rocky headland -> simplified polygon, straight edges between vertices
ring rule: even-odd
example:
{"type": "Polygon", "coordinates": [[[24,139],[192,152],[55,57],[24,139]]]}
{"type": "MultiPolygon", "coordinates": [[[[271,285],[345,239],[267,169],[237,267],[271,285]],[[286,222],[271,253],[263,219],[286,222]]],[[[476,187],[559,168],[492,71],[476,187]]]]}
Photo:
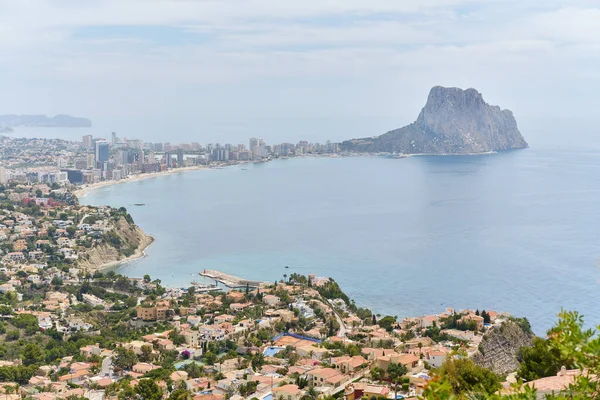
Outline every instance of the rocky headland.
{"type": "Polygon", "coordinates": [[[449,88],[435,85],[431,90],[426,103],[415,122],[402,128],[390,131],[377,137],[348,140],[341,143],[340,147],[341,151],[378,153],[421,154],[441,155],[446,154],[467,154],[486,153],[501,150],[525,148],[529,146],[518,129],[516,121],[511,111],[487,104],[480,93],[474,89],[449,88]]]}

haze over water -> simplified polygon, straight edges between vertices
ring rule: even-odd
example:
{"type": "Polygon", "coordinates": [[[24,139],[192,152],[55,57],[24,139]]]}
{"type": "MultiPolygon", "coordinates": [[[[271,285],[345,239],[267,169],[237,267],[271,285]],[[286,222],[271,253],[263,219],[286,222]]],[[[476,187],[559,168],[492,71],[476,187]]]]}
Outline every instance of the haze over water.
{"type": "Polygon", "coordinates": [[[561,307],[580,310],[588,323],[599,323],[600,244],[598,240],[600,188],[600,152],[581,149],[562,150],[534,148],[492,155],[460,157],[415,157],[400,160],[370,157],[340,158],[298,158],[212,170],[182,173],[98,189],[80,200],[84,204],[126,206],[138,224],[156,239],[145,258],[118,268],[120,273],[140,277],[147,273],[169,285],[188,286],[192,275],[206,269],[217,269],[249,278],[275,281],[294,272],[333,277],[359,306],[369,307],[380,313],[402,317],[442,312],[446,307],[492,309],[529,317],[536,332],[541,334],[554,323],[561,307]],[[133,203],[147,204],[137,208],[133,203]]]}

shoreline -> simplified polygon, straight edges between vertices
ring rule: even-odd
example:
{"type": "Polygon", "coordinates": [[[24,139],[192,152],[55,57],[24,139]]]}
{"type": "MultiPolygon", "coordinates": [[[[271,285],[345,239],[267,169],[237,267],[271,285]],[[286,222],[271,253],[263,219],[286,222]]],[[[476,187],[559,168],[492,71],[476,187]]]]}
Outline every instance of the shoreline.
{"type": "MultiPolygon", "coordinates": [[[[104,181],[80,187],[72,193],[79,199],[84,197],[92,191],[105,187],[139,181],[183,172],[219,169],[236,165],[240,165],[248,163],[252,163],[252,161],[248,161],[235,164],[218,166],[213,168],[206,166],[197,166],[185,167],[152,173],[141,173],[119,180],[104,181]]],[[[146,249],[157,239],[145,233],[143,230],[144,238],[139,247],[131,256],[122,259],[104,263],[94,268],[94,271],[103,271],[121,266],[140,259],[147,257],[146,249]]],[[[374,157],[382,157],[382,155],[363,153],[357,153],[353,154],[338,154],[334,155],[328,154],[307,154],[290,158],[318,157],[337,158],[341,158],[361,156],[374,157]]],[[[423,156],[431,156],[431,154],[404,154],[393,158],[402,159],[423,156]]],[[[460,156],[487,155],[492,155],[498,153],[494,151],[493,152],[460,154],[460,156]]],[[[438,154],[435,156],[452,156],[456,154],[438,154]]],[[[274,161],[287,158],[272,159],[268,161],[274,161]]]]}
{"type": "Polygon", "coordinates": [[[115,268],[128,263],[147,257],[146,251],[149,247],[155,241],[154,237],[145,234],[145,236],[141,244],[132,255],[119,260],[112,261],[104,263],[98,266],[93,269],[94,272],[98,271],[103,272],[110,269],[115,268]]]}
{"type": "Polygon", "coordinates": [[[92,191],[105,187],[132,182],[140,181],[152,178],[184,172],[206,170],[210,170],[214,168],[203,166],[194,166],[190,167],[185,167],[152,173],[142,173],[134,175],[118,180],[112,180],[95,183],[82,186],[72,192],[79,199],[84,197],[92,191]]]}
{"type": "MultiPolygon", "coordinates": [[[[105,187],[132,182],[140,181],[157,177],[164,176],[184,172],[205,170],[220,169],[236,165],[240,165],[254,162],[252,161],[245,161],[234,164],[213,167],[205,166],[197,166],[185,167],[158,172],[150,173],[141,173],[118,180],[109,180],[78,187],[73,193],[78,199],[86,196],[92,191],[105,187]]],[[[497,154],[499,151],[488,151],[490,152],[470,153],[462,153],[456,154],[446,153],[442,154],[420,153],[391,155],[372,153],[360,153],[338,154],[333,155],[329,154],[308,154],[289,157],[276,158],[268,161],[276,161],[280,159],[288,159],[310,157],[340,158],[353,157],[383,157],[399,159],[404,159],[412,157],[433,156],[440,156],[444,157],[451,156],[471,156],[490,155],[497,154]]]]}

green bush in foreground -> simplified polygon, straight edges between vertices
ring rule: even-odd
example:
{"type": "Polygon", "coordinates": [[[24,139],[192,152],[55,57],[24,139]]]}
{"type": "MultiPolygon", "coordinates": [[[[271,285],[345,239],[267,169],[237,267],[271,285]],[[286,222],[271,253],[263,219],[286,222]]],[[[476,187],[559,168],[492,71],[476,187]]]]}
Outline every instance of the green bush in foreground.
{"type": "MultiPolygon", "coordinates": [[[[600,383],[597,378],[600,374],[600,337],[597,330],[584,328],[583,318],[579,313],[562,311],[559,315],[559,321],[549,332],[549,341],[537,341],[528,355],[530,366],[521,368],[519,373],[530,373],[532,378],[541,375],[551,376],[555,374],[557,360],[580,371],[579,375],[574,378],[574,382],[561,393],[547,394],[545,398],[558,400],[593,399],[600,398],[600,383]]],[[[467,360],[450,360],[441,368],[439,376],[430,382],[423,394],[422,398],[434,400],[457,399],[513,399],[534,400],[542,397],[533,389],[525,384],[516,385],[510,390],[511,394],[502,395],[497,392],[498,385],[496,380],[488,374],[475,368],[467,360]]]]}

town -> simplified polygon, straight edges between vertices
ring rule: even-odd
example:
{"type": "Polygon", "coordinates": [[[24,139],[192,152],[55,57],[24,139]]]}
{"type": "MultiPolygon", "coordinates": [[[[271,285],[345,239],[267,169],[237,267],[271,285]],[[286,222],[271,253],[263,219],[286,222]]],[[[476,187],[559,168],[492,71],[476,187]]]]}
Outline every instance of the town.
{"type": "Polygon", "coordinates": [[[439,368],[450,355],[476,353],[484,331],[507,320],[510,316],[493,312],[447,310],[441,314],[398,320],[390,316],[380,318],[365,309],[357,308],[330,278],[292,274],[278,281],[223,291],[206,291],[202,285],[185,288],[167,288],[148,276],[138,279],[97,271],[92,274],[76,267],[60,270],[37,261],[37,264],[9,263],[2,268],[2,330],[5,340],[0,349],[3,361],[0,367],[0,378],[6,398],[26,396],[37,399],[64,398],[132,398],[141,393],[156,393],[155,398],[188,394],[195,399],[295,399],[325,397],[344,397],[351,400],[363,397],[390,398],[414,397],[422,393],[432,368],[439,368]]]}
{"type": "Polygon", "coordinates": [[[209,283],[191,282],[188,287],[166,287],[150,276],[130,277],[117,274],[110,268],[141,256],[152,240],[137,226],[125,208],[79,205],[77,186],[123,179],[132,175],[157,173],[198,165],[224,165],[306,154],[336,154],[338,148],[330,143],[268,146],[258,139],[250,139],[251,152],[243,147],[153,144],[118,139],[114,134],[111,142],[86,136],[81,143],[41,139],[0,139],[3,166],[0,170],[0,397],[4,399],[157,399],[233,400],[371,400],[417,398],[449,398],[435,393],[531,394],[541,396],[565,389],[582,377],[582,371],[550,350],[548,341],[534,336],[527,320],[491,310],[446,308],[435,314],[406,318],[384,315],[357,306],[331,277],[283,273],[275,282],[263,282],[212,270],[197,271],[209,283]]]}
{"type": "Polygon", "coordinates": [[[275,158],[308,155],[337,154],[339,150],[338,144],[328,141],[324,144],[301,141],[296,144],[287,143],[267,145],[263,139],[250,138],[248,148],[243,144],[209,144],[203,147],[197,142],[174,145],[167,143],[150,143],[139,140],[120,139],[113,131],[110,141],[85,134],[81,142],[73,142],[56,139],[29,139],[0,136],[0,185],[12,181],[26,183],[41,183],[65,185],[79,185],[121,180],[132,176],[170,171],[196,167],[218,167],[249,162],[264,162],[275,158]]]}

